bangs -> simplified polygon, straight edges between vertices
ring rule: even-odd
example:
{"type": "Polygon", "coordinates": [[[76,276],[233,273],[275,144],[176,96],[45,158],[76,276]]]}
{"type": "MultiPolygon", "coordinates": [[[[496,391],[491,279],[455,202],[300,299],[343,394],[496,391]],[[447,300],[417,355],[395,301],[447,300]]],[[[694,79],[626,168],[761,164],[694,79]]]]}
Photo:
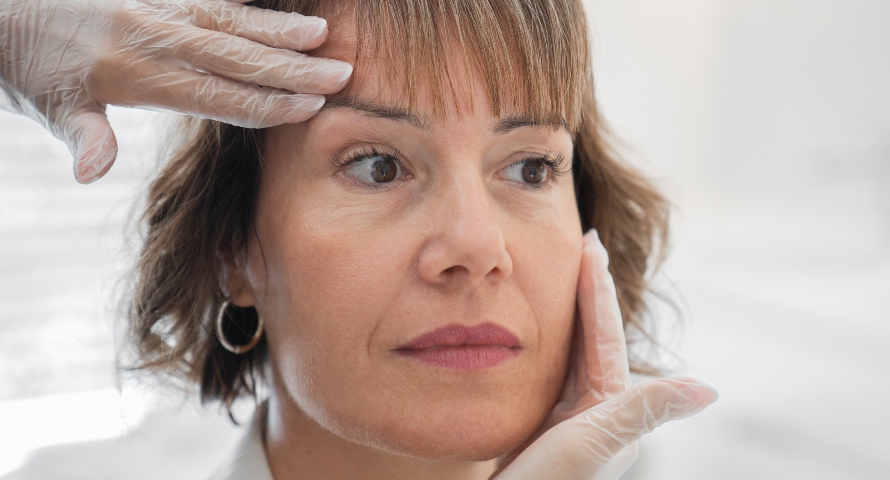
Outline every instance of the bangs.
{"type": "MultiPolygon", "coordinates": [[[[444,115],[448,102],[460,108],[474,108],[472,97],[464,93],[464,98],[458,93],[473,91],[460,88],[471,84],[474,72],[478,74],[486,89],[495,116],[520,115],[538,124],[566,125],[575,134],[581,123],[583,99],[593,89],[589,42],[585,14],[579,0],[338,0],[267,0],[253,3],[258,6],[310,15],[332,12],[335,19],[342,13],[354,13],[356,34],[355,72],[368,72],[373,66],[370,59],[381,60],[396,66],[391,75],[379,75],[382,83],[395,91],[403,91],[407,110],[415,109],[421,85],[427,86],[435,115],[444,115]],[[333,3],[340,10],[330,11],[333,3]]],[[[354,97],[355,85],[351,82],[338,96],[354,97]]]]}

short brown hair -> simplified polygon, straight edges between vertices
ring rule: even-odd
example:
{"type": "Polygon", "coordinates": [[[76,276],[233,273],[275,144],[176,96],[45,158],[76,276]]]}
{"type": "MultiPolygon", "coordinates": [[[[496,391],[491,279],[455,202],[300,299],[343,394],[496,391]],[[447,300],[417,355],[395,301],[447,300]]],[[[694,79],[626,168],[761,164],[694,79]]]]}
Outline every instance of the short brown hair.
{"type": "MultiPolygon", "coordinates": [[[[518,110],[540,122],[563,122],[572,132],[574,144],[573,166],[577,204],[583,229],[596,228],[608,252],[629,344],[639,340],[656,342],[643,325],[644,295],[649,286],[647,275],[660,263],[667,233],[668,207],[665,200],[642,175],[618,159],[607,144],[595,101],[589,38],[581,0],[356,0],[337,4],[355,9],[358,51],[372,51],[398,65],[401,74],[392,77],[406,93],[408,108],[413,107],[418,83],[429,85],[437,109],[456,100],[453,85],[459,80],[445,50],[460,47],[466,65],[472,65],[485,83],[495,115],[518,110]]],[[[222,401],[228,408],[239,395],[256,395],[269,357],[265,340],[247,354],[236,355],[225,350],[216,339],[214,318],[225,298],[219,284],[220,254],[242,250],[251,234],[263,155],[263,132],[205,120],[184,119],[183,141],[150,187],[144,219],[145,239],[136,271],[136,284],[129,311],[130,333],[138,358],[136,368],[166,374],[199,385],[202,401],[222,401]]],[[[312,15],[331,4],[320,0],[257,0],[253,6],[312,15]]],[[[631,371],[658,376],[660,369],[638,358],[630,358],[631,371]]],[[[351,85],[338,95],[351,95],[351,85]]]]}

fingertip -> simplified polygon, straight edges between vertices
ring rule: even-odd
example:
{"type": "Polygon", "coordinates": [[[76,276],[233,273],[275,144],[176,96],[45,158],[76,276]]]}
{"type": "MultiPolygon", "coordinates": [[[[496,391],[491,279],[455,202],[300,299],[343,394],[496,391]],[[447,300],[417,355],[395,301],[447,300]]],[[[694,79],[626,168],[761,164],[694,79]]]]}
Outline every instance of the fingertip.
{"type": "Polygon", "coordinates": [[[73,167],[75,179],[82,184],[92,183],[106,173],[116,157],[118,150],[117,140],[112,128],[102,108],[97,105],[75,111],[60,123],[64,134],[62,138],[66,141],[74,157],[73,167]]]}
{"type": "Polygon", "coordinates": [[[342,89],[351,77],[354,71],[353,65],[347,62],[338,62],[342,64],[340,68],[340,73],[341,77],[339,79],[335,79],[335,83],[341,86],[342,89]]]}
{"type": "Polygon", "coordinates": [[[590,228],[584,235],[584,241],[585,245],[592,243],[599,243],[600,241],[599,237],[598,232],[595,228],[590,228]]]}
{"type": "Polygon", "coordinates": [[[93,183],[103,177],[110,169],[116,159],[112,156],[104,159],[97,158],[92,160],[77,161],[75,169],[75,178],[78,183],[85,185],[93,183]]]}
{"type": "Polygon", "coordinates": [[[319,36],[326,35],[328,31],[328,23],[326,19],[321,17],[313,16],[304,17],[309,28],[310,33],[314,33],[315,36],[319,36]]]}
{"type": "Polygon", "coordinates": [[[583,238],[583,242],[584,248],[590,251],[595,251],[600,249],[605,250],[604,246],[603,246],[598,233],[597,229],[591,229],[585,234],[583,238]]]}
{"type": "Polygon", "coordinates": [[[322,95],[299,94],[297,95],[289,95],[283,107],[286,111],[284,115],[285,123],[301,123],[311,118],[322,108],[326,101],[326,97],[322,95]]]}
{"type": "Polygon", "coordinates": [[[670,402],[677,405],[682,405],[681,410],[681,418],[695,414],[703,410],[714,402],[719,398],[719,394],[714,387],[698,379],[688,378],[678,379],[682,383],[676,390],[670,402]]]}
{"type": "Polygon", "coordinates": [[[330,59],[322,59],[318,64],[316,74],[316,82],[319,86],[318,90],[311,93],[322,94],[332,94],[341,90],[345,87],[352,75],[354,68],[350,63],[338,60],[330,59]]]}
{"type": "Polygon", "coordinates": [[[710,392],[713,398],[711,403],[712,403],[719,399],[719,392],[714,387],[707,383],[700,380],[699,379],[699,384],[710,392]]]}
{"type": "Polygon", "coordinates": [[[326,40],[328,33],[328,24],[326,19],[320,17],[308,16],[300,16],[294,13],[297,17],[296,38],[299,50],[304,51],[311,50],[320,47],[326,40]]]}
{"type": "Polygon", "coordinates": [[[96,173],[92,175],[88,175],[84,178],[81,178],[76,175],[76,179],[79,183],[83,185],[87,185],[95,182],[104,177],[113,165],[114,161],[113,159],[104,166],[101,170],[96,173]]]}
{"type": "Polygon", "coordinates": [[[607,268],[609,264],[609,255],[607,250],[600,240],[597,230],[591,229],[584,237],[583,251],[588,255],[591,262],[596,262],[597,259],[600,259],[603,267],[607,268]]]}
{"type": "Polygon", "coordinates": [[[92,183],[103,177],[110,169],[116,157],[118,150],[118,146],[113,132],[109,129],[105,135],[89,142],[84,142],[75,159],[74,166],[75,180],[84,185],[92,183]]]}

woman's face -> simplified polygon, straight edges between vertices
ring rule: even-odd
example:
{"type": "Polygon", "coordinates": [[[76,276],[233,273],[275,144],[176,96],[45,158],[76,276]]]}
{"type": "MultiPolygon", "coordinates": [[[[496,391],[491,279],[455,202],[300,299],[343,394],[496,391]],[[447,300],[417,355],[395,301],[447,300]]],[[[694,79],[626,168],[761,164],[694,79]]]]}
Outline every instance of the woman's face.
{"type": "MultiPolygon", "coordinates": [[[[456,89],[457,98],[473,97],[472,112],[449,104],[446,116],[436,116],[422,88],[416,110],[405,111],[404,94],[378,82],[388,66],[353,78],[360,102],[333,101],[309,122],[267,130],[253,238],[247,248],[247,264],[235,304],[254,304],[265,322],[277,401],[298,408],[325,429],[351,441],[390,451],[428,458],[478,460],[496,457],[524,441],[547,415],[562,389],[570,347],[582,237],[570,169],[573,147],[570,133],[561,126],[537,125],[520,116],[492,116],[488,96],[479,82],[456,89]],[[439,328],[457,327],[423,345],[410,342],[439,328]],[[482,327],[465,336],[459,327],[482,327]]],[[[348,38],[330,35],[324,56],[348,60],[353,50],[348,38]]]]}

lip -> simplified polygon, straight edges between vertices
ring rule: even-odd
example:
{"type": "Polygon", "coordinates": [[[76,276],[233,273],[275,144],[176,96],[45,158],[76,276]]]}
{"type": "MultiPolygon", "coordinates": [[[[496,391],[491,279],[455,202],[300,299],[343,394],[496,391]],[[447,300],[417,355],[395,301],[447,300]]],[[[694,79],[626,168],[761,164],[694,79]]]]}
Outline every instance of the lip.
{"type": "Polygon", "coordinates": [[[449,325],[424,334],[397,348],[395,352],[403,356],[435,366],[463,370],[474,370],[496,366],[518,356],[522,348],[519,339],[511,331],[493,324],[487,323],[475,326],[449,325]]]}

